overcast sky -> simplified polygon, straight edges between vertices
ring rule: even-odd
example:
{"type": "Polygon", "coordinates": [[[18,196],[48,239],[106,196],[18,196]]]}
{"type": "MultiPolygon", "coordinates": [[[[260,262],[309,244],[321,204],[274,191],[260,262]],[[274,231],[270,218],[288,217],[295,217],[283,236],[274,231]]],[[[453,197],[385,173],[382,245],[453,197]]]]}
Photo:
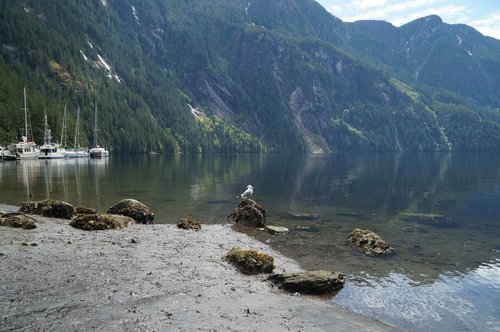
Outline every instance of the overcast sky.
{"type": "Polygon", "coordinates": [[[484,35],[490,36],[500,40],[500,0],[476,0],[468,1],[460,0],[456,1],[446,0],[349,0],[345,1],[339,0],[315,0],[319,3],[326,9],[334,15],[347,22],[351,22],[363,19],[369,19],[384,20],[389,22],[396,26],[400,26],[413,20],[421,17],[433,14],[439,15],[444,22],[452,24],[459,23],[463,23],[473,27],[484,35]]]}

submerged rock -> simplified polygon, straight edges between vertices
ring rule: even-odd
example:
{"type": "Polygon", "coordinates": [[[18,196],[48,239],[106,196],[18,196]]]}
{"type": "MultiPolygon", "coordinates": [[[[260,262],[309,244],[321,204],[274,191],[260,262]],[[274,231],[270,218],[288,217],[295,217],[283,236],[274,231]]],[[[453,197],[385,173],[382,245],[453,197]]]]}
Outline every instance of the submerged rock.
{"type": "Polygon", "coordinates": [[[429,225],[437,227],[453,227],[458,225],[458,221],[451,217],[443,215],[426,213],[402,213],[399,215],[401,220],[429,225]]]}
{"type": "Polygon", "coordinates": [[[133,219],[129,217],[121,215],[105,214],[80,214],[71,221],[70,224],[72,227],[88,231],[97,230],[119,229],[127,227],[135,222],[133,219]]]}
{"type": "Polygon", "coordinates": [[[152,224],[154,219],[154,214],[149,207],[138,201],[133,199],[123,199],[112,207],[108,209],[107,214],[115,214],[122,215],[130,217],[139,223],[146,224],[152,224]]]}
{"type": "Polygon", "coordinates": [[[232,248],[223,258],[223,260],[227,261],[236,267],[242,273],[251,275],[255,274],[264,273],[271,273],[275,267],[274,262],[274,258],[268,254],[260,252],[253,250],[246,250],[239,248],[232,248]]]}
{"type": "Polygon", "coordinates": [[[32,201],[24,202],[20,208],[19,212],[27,214],[35,214],[47,217],[66,219],[72,219],[74,212],[74,207],[70,204],[66,202],[57,200],[46,199],[42,201],[32,201]]]}
{"type": "Polygon", "coordinates": [[[317,271],[308,271],[295,273],[273,274],[268,279],[279,287],[291,292],[297,292],[307,294],[326,294],[338,290],[344,286],[344,276],[337,272],[319,270],[317,271]]]}
{"type": "Polygon", "coordinates": [[[319,218],[319,215],[317,214],[300,213],[296,212],[288,211],[283,211],[280,213],[280,217],[287,219],[304,220],[314,220],[319,218]]]}
{"type": "Polygon", "coordinates": [[[180,220],[177,225],[178,228],[185,229],[189,229],[200,230],[201,228],[201,223],[189,217],[182,217],[184,218],[180,218],[180,220]]]}
{"type": "Polygon", "coordinates": [[[37,227],[33,218],[21,213],[5,213],[7,214],[2,214],[0,217],[0,225],[3,226],[16,228],[29,229],[33,229],[37,227]]]}
{"type": "Polygon", "coordinates": [[[304,225],[306,226],[300,225],[302,226],[296,226],[292,229],[296,231],[307,232],[320,232],[320,228],[318,226],[314,225],[304,225]]]}
{"type": "Polygon", "coordinates": [[[347,242],[356,249],[365,253],[372,256],[379,256],[383,254],[387,254],[392,252],[393,250],[386,241],[385,241],[379,236],[373,232],[369,230],[365,230],[356,228],[347,236],[347,242]]]}
{"type": "Polygon", "coordinates": [[[289,232],[289,229],[285,227],[281,226],[277,226],[269,225],[264,227],[266,228],[265,229],[268,233],[273,234],[285,234],[289,232]]]}
{"type": "Polygon", "coordinates": [[[246,197],[241,203],[234,208],[227,218],[233,222],[248,226],[259,227],[265,227],[265,215],[266,213],[264,209],[254,201],[246,197]]]}

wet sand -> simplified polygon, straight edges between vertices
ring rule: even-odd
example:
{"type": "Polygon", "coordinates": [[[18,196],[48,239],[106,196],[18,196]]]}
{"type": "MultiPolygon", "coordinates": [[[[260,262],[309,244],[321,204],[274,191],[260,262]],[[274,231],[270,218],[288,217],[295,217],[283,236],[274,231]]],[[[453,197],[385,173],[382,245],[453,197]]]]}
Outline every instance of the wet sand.
{"type": "MultiPolygon", "coordinates": [[[[89,232],[76,229],[68,225],[69,221],[35,216],[37,229],[29,230],[0,227],[0,331],[22,330],[89,331],[258,331],[394,331],[390,326],[354,313],[319,298],[286,293],[266,282],[265,275],[246,277],[220,258],[234,246],[263,251],[275,257],[276,271],[301,271],[297,263],[249,236],[233,231],[229,225],[204,225],[201,231],[182,230],[171,224],[151,225],[133,225],[125,229],[89,232]]],[[[0,211],[18,210],[14,206],[0,205],[0,211]]]]}

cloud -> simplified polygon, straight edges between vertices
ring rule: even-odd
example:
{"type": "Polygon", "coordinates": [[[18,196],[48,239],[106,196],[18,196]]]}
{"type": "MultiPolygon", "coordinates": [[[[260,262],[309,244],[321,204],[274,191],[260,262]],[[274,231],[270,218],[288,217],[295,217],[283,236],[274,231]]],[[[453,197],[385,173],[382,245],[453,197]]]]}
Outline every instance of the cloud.
{"type": "Polygon", "coordinates": [[[468,8],[462,5],[449,5],[445,6],[437,7],[432,7],[426,8],[416,12],[412,12],[405,15],[391,17],[389,20],[396,26],[400,26],[407,23],[419,18],[431,15],[437,15],[442,18],[444,22],[449,23],[461,23],[469,19],[467,13],[469,12],[468,8]]]}
{"type": "Polygon", "coordinates": [[[355,0],[348,5],[351,7],[353,7],[357,9],[364,10],[374,8],[382,7],[387,4],[387,0],[355,0]]]}
{"type": "Polygon", "coordinates": [[[330,5],[329,7],[328,5],[327,11],[333,14],[334,15],[340,15],[343,11],[342,7],[334,5],[330,5]]]}
{"type": "Polygon", "coordinates": [[[414,10],[423,7],[430,6],[435,4],[447,0],[409,0],[403,2],[395,3],[391,3],[388,5],[364,12],[354,16],[345,19],[348,21],[354,21],[364,19],[381,19],[390,20],[390,17],[398,13],[401,13],[410,10],[414,10]]]}
{"type": "Polygon", "coordinates": [[[500,40],[500,9],[491,13],[484,17],[466,22],[469,25],[473,27],[484,35],[488,35],[500,40]]]}

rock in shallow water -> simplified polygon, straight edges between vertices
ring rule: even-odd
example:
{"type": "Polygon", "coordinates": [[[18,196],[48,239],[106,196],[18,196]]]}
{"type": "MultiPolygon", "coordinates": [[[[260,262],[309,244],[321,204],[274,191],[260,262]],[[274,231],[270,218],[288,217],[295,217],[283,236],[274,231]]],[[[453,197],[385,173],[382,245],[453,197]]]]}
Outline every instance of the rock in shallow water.
{"type": "Polygon", "coordinates": [[[285,227],[281,226],[280,226],[269,225],[265,227],[265,229],[268,233],[276,235],[281,234],[285,234],[289,232],[289,229],[285,227]]]}
{"type": "Polygon", "coordinates": [[[266,213],[264,209],[254,201],[246,197],[241,203],[234,208],[227,218],[233,222],[248,226],[259,227],[264,227],[265,223],[266,213]]]}
{"type": "Polygon", "coordinates": [[[241,272],[248,275],[263,273],[271,273],[275,267],[274,262],[274,258],[267,254],[253,250],[246,250],[239,248],[232,248],[223,258],[224,260],[232,264],[241,272]]]}
{"type": "Polygon", "coordinates": [[[378,256],[390,253],[394,250],[383,239],[372,231],[356,228],[347,236],[347,242],[356,249],[365,253],[372,256],[378,256]]]}
{"type": "Polygon", "coordinates": [[[139,223],[146,224],[152,224],[154,219],[154,214],[149,207],[138,201],[133,199],[123,199],[112,207],[106,212],[109,214],[115,214],[122,215],[130,217],[139,223]]]}
{"type": "Polygon", "coordinates": [[[268,279],[279,287],[291,292],[297,292],[307,294],[327,294],[342,288],[344,284],[344,276],[337,272],[321,270],[316,271],[308,271],[295,273],[273,274],[268,279]]]}
{"type": "Polygon", "coordinates": [[[453,227],[458,226],[458,221],[451,217],[443,215],[426,213],[400,213],[400,219],[404,221],[414,222],[433,226],[438,227],[453,227]]]}

